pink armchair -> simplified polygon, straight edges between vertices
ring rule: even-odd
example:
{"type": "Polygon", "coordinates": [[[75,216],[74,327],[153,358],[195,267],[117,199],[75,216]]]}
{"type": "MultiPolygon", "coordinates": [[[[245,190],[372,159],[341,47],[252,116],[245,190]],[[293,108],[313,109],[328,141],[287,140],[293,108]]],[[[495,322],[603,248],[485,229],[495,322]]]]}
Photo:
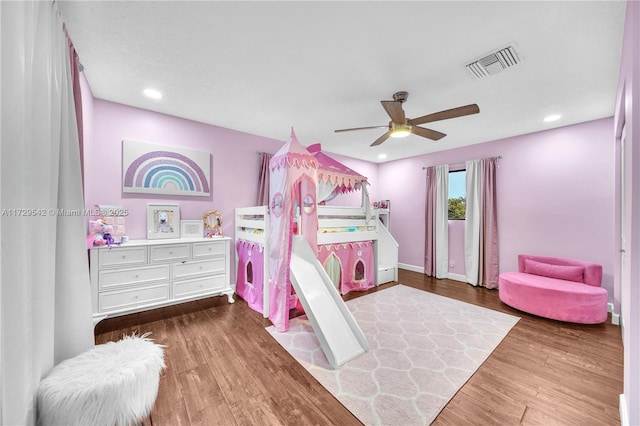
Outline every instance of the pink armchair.
{"type": "Polygon", "coordinates": [[[530,255],[518,255],[518,272],[502,272],[499,277],[499,297],[502,302],[521,311],[556,320],[587,324],[597,324],[607,320],[607,309],[608,295],[607,290],[601,287],[602,273],[602,265],[571,259],[530,255]]]}

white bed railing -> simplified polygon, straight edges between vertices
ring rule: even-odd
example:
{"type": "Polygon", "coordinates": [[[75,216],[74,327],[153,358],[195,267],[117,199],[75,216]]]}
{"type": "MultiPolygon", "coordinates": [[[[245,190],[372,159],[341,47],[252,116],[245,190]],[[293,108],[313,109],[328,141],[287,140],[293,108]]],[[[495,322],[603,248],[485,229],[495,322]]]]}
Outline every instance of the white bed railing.
{"type": "MultiPolygon", "coordinates": [[[[376,284],[397,279],[398,245],[386,228],[379,222],[377,213],[374,209],[368,218],[364,208],[356,207],[318,206],[318,231],[317,244],[321,245],[365,241],[373,241],[375,249],[376,284]],[[384,274],[387,278],[377,277],[381,266],[391,274],[384,274]]],[[[256,206],[235,209],[235,239],[248,241],[260,244],[263,248],[264,259],[263,308],[263,315],[266,319],[269,314],[269,288],[268,284],[270,267],[269,262],[269,213],[268,206],[256,206]]],[[[236,271],[238,267],[238,256],[236,256],[236,271]]]]}
{"type": "Polygon", "coordinates": [[[361,241],[377,240],[378,236],[378,221],[375,214],[368,218],[366,212],[361,207],[348,207],[318,206],[318,244],[331,244],[361,241]]]}
{"type": "Polygon", "coordinates": [[[268,239],[269,231],[269,219],[268,206],[258,206],[254,207],[236,208],[236,213],[235,221],[236,233],[235,238],[259,243],[263,244],[268,239]]]}

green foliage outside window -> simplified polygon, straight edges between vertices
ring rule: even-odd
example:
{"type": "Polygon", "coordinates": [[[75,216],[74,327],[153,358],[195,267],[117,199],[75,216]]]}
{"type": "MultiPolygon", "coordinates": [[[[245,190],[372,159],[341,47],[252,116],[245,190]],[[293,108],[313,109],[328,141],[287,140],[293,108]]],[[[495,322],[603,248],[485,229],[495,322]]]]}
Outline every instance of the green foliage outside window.
{"type": "Polygon", "coordinates": [[[448,199],[448,218],[451,220],[459,219],[463,220],[465,219],[466,201],[465,197],[460,197],[448,199]]]}

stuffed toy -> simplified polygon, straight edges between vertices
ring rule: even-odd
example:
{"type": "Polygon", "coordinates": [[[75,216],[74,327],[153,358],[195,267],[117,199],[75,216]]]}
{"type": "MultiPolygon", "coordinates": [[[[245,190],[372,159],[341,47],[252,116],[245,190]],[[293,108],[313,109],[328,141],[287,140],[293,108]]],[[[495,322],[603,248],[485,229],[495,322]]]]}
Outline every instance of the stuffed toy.
{"type": "Polygon", "coordinates": [[[102,246],[107,245],[110,249],[113,244],[118,245],[122,243],[116,242],[111,234],[113,230],[113,226],[109,224],[103,219],[99,219],[95,221],[90,221],[91,233],[87,237],[87,248],[90,248],[94,246],[102,246]]]}

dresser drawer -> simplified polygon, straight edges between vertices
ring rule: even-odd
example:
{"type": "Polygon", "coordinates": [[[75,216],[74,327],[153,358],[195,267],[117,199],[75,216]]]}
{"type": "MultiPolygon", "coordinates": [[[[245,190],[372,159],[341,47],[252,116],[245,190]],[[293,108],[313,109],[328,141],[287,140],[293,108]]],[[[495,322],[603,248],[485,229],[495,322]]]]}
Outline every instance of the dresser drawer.
{"type": "Polygon", "coordinates": [[[217,276],[200,278],[182,281],[174,282],[173,287],[173,298],[179,298],[213,292],[217,290],[222,290],[228,287],[225,275],[219,275],[217,276]]]}
{"type": "Polygon", "coordinates": [[[150,262],[164,262],[169,261],[188,260],[190,256],[190,249],[189,245],[185,244],[178,245],[158,246],[150,246],[150,262]]]}
{"type": "Polygon", "coordinates": [[[220,257],[225,255],[226,249],[226,245],[224,241],[209,241],[205,242],[193,243],[193,259],[216,257],[220,257]]]}
{"type": "Polygon", "coordinates": [[[116,310],[123,310],[165,301],[169,299],[169,283],[149,286],[141,288],[133,288],[99,293],[99,308],[100,312],[106,312],[116,310]]]}
{"type": "Polygon", "coordinates": [[[183,279],[194,278],[199,276],[210,275],[224,274],[226,261],[222,258],[218,259],[213,259],[202,261],[193,261],[173,264],[172,279],[183,279]]]}
{"type": "Polygon", "coordinates": [[[131,240],[124,245],[114,245],[111,249],[104,247],[94,247],[90,251],[91,300],[94,324],[103,319],[161,307],[196,299],[225,293],[232,304],[233,287],[230,280],[230,237],[220,237],[218,238],[191,238],[164,240],[131,240]]]}
{"type": "Polygon", "coordinates": [[[98,272],[98,286],[99,290],[106,290],[121,286],[135,284],[145,284],[160,281],[168,281],[170,276],[168,263],[163,265],[157,265],[134,268],[130,268],[107,270],[102,270],[98,272]]]}
{"type": "Polygon", "coordinates": [[[117,247],[113,247],[110,249],[99,249],[99,268],[116,266],[120,267],[124,266],[124,267],[136,265],[142,265],[146,263],[147,259],[147,247],[129,247],[125,248],[117,247]]]}

